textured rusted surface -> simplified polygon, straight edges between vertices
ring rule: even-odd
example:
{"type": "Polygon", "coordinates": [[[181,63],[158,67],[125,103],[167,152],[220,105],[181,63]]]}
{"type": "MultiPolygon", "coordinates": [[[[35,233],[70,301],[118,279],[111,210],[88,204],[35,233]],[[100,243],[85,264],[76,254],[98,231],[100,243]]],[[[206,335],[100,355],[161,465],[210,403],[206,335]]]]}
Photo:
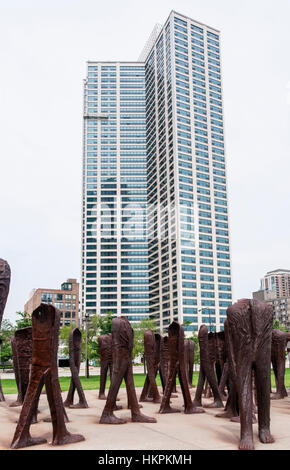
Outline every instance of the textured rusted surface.
{"type": "Polygon", "coordinates": [[[155,334],[150,330],[146,330],[144,333],[144,346],[145,358],[147,366],[147,373],[143,389],[140,398],[139,402],[152,401],[155,403],[160,403],[161,399],[156,382],[156,377],[160,362],[160,346],[161,338],[159,334],[155,334]]]}
{"type": "Polygon", "coordinates": [[[189,387],[191,388],[193,387],[192,380],[193,382],[193,377],[194,359],[195,345],[194,341],[190,340],[189,341],[189,348],[188,367],[188,375],[189,387]]]}
{"type": "Polygon", "coordinates": [[[11,445],[13,449],[20,448],[45,443],[47,439],[39,438],[32,438],[29,431],[35,408],[37,405],[43,385],[45,385],[51,416],[53,431],[52,445],[60,445],[78,442],[85,439],[82,435],[70,434],[66,428],[64,418],[64,410],[60,387],[58,379],[58,369],[57,360],[58,342],[60,319],[60,312],[53,305],[42,304],[32,313],[32,363],[28,386],[24,400],[20,416],[11,445]]]}
{"type": "MultiPolygon", "coordinates": [[[[4,260],[0,258],[0,327],[1,329],[2,320],[7,300],[9,292],[10,284],[11,272],[9,264],[4,260]]],[[[0,402],[5,401],[5,398],[2,390],[1,377],[0,379],[0,402]]],[[[0,346],[1,348],[2,341],[1,339],[0,346]]]]}
{"type": "Polygon", "coordinates": [[[171,394],[175,384],[176,376],[178,375],[184,401],[184,412],[187,414],[204,412],[205,411],[194,406],[191,399],[186,371],[184,348],[184,328],[176,322],[172,322],[168,329],[169,359],[169,372],[164,393],[159,411],[159,413],[172,413],[181,411],[181,410],[172,408],[170,405],[171,394]]]}
{"type": "Polygon", "coordinates": [[[238,396],[239,411],[240,417],[240,426],[241,430],[239,448],[243,450],[254,450],[252,421],[253,417],[253,409],[252,370],[254,370],[257,396],[258,414],[258,431],[260,441],[264,443],[272,443],[274,440],[270,432],[270,396],[271,374],[271,348],[273,313],[272,306],[256,300],[242,299],[227,308],[227,315],[229,342],[228,360],[229,364],[230,374],[235,384],[238,396]]]}
{"type": "Polygon", "coordinates": [[[202,394],[206,379],[211,389],[214,398],[214,402],[206,407],[216,408],[223,407],[222,395],[219,389],[217,377],[222,377],[221,375],[224,364],[224,346],[222,349],[222,344],[224,344],[224,334],[222,331],[222,335],[218,333],[209,333],[206,325],[201,325],[198,336],[200,351],[200,367],[198,383],[194,400],[195,406],[202,406],[202,394]],[[216,375],[215,371],[217,372],[217,376],[216,375]]]}
{"type": "Polygon", "coordinates": [[[276,389],[276,393],[272,394],[271,399],[281,399],[288,396],[285,386],[284,380],[285,376],[285,359],[286,361],[285,353],[287,348],[287,344],[290,339],[290,333],[284,332],[277,329],[272,330],[271,355],[271,359],[274,373],[275,377],[276,389]]]}
{"type": "Polygon", "coordinates": [[[109,372],[111,378],[112,375],[112,334],[106,334],[98,336],[98,340],[100,359],[100,385],[99,394],[98,398],[101,399],[106,400],[105,390],[106,386],[107,376],[108,372],[109,372]]]}
{"type": "Polygon", "coordinates": [[[112,345],[113,367],[111,382],[106,403],[100,421],[103,424],[121,424],[126,423],[126,420],[120,419],[115,416],[113,412],[115,408],[116,400],[117,396],[122,380],[125,379],[128,402],[130,405],[131,414],[133,422],[148,422],[153,423],[157,422],[154,418],[150,418],[144,415],[140,412],[133,379],[132,355],[134,332],[129,322],[126,317],[120,317],[112,319],[112,345]]]}
{"type": "Polygon", "coordinates": [[[64,406],[74,408],[88,408],[88,406],[82,386],[79,378],[79,374],[81,359],[81,354],[82,334],[78,328],[74,328],[70,333],[69,342],[69,361],[71,373],[71,380],[69,389],[67,397],[64,403],[64,406]],[[75,389],[77,391],[79,398],[79,402],[75,405],[73,404],[75,389]]]}
{"type": "Polygon", "coordinates": [[[24,399],[28,385],[29,381],[29,376],[32,359],[32,327],[29,327],[20,329],[15,332],[11,342],[12,344],[13,364],[18,392],[17,400],[9,405],[11,406],[19,406],[23,404],[24,399]]]}

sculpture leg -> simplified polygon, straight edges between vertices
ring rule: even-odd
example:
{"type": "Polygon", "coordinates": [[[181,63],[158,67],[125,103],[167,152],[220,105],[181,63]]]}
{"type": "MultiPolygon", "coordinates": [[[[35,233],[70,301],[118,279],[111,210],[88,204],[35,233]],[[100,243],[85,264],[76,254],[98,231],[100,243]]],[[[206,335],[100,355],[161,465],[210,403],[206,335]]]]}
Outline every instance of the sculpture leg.
{"type": "Polygon", "coordinates": [[[84,439],[83,435],[73,434],[69,433],[66,428],[64,418],[64,410],[58,378],[53,377],[50,368],[45,374],[45,383],[50,410],[53,430],[53,434],[52,445],[61,445],[83,441],[84,439]]]}
{"type": "Polygon", "coordinates": [[[144,384],[140,397],[139,401],[141,402],[152,401],[148,399],[149,388],[150,384],[150,380],[148,374],[149,373],[147,373],[144,384]]]}
{"type": "Polygon", "coordinates": [[[178,372],[179,380],[184,400],[184,410],[185,414],[202,413],[205,411],[201,408],[196,407],[194,403],[192,402],[188,384],[188,377],[185,371],[185,365],[181,362],[180,365],[178,372]]]}
{"type": "Polygon", "coordinates": [[[279,346],[282,351],[279,351],[277,355],[278,356],[277,360],[276,358],[272,361],[275,378],[276,386],[276,393],[272,394],[271,399],[283,399],[283,398],[288,396],[284,381],[285,373],[285,369],[284,348],[284,344],[282,344],[282,349],[280,345],[279,346]]]}
{"type": "Polygon", "coordinates": [[[30,427],[35,409],[38,403],[39,398],[43,384],[43,372],[44,372],[42,368],[33,367],[31,373],[31,379],[27,390],[22,408],[18,422],[12,442],[10,447],[14,449],[45,443],[47,442],[46,439],[38,438],[32,438],[29,432],[30,427]]]}
{"type": "Polygon", "coordinates": [[[71,377],[70,385],[67,397],[63,404],[64,404],[65,407],[69,407],[73,404],[75,389],[75,387],[73,379],[71,377]]]}
{"type": "Polygon", "coordinates": [[[150,361],[147,365],[148,375],[150,383],[150,391],[152,395],[153,401],[155,403],[161,403],[161,399],[156,382],[155,378],[156,376],[156,369],[154,368],[154,364],[151,364],[150,361]]]}
{"type": "Polygon", "coordinates": [[[77,367],[75,366],[76,367],[72,367],[72,379],[74,386],[77,390],[77,392],[79,397],[79,401],[80,402],[75,405],[71,404],[70,407],[73,408],[88,408],[88,406],[83,389],[81,383],[77,367]]]}
{"type": "Polygon", "coordinates": [[[270,353],[263,348],[258,354],[256,360],[255,374],[257,395],[258,413],[258,420],[259,438],[261,442],[266,443],[273,443],[274,439],[270,432],[270,388],[271,374],[270,361],[265,360],[265,358],[270,357],[270,353]]]}
{"type": "Polygon", "coordinates": [[[16,340],[14,336],[11,341],[13,360],[13,365],[18,393],[17,399],[8,406],[12,407],[21,406],[23,403],[23,397],[21,388],[21,384],[19,376],[18,358],[17,351],[16,340]]]}
{"type": "Polygon", "coordinates": [[[194,406],[198,407],[202,406],[202,394],[204,386],[205,380],[205,375],[202,367],[200,364],[199,376],[198,383],[196,391],[194,400],[193,402],[194,406]]]}
{"type": "Polygon", "coordinates": [[[241,431],[239,449],[244,450],[253,450],[254,448],[253,438],[252,419],[253,410],[252,409],[252,366],[251,351],[243,351],[237,361],[237,386],[239,405],[240,417],[241,431]]]}
{"type": "Polygon", "coordinates": [[[105,400],[106,400],[105,390],[106,384],[107,375],[109,367],[109,363],[107,360],[106,362],[104,361],[102,365],[101,363],[100,380],[100,386],[98,399],[105,400]]]}
{"type": "Polygon", "coordinates": [[[159,411],[160,414],[181,412],[179,411],[181,410],[174,408],[170,407],[170,398],[175,385],[177,370],[177,369],[176,365],[173,369],[172,367],[167,380],[167,381],[164,393],[159,411]]]}
{"type": "Polygon", "coordinates": [[[132,420],[134,422],[153,423],[157,422],[155,418],[152,418],[148,417],[141,413],[139,407],[135,389],[133,377],[133,369],[132,364],[129,364],[125,374],[125,379],[126,387],[128,398],[130,405],[132,420]]]}
{"type": "Polygon", "coordinates": [[[118,418],[112,413],[116,405],[117,394],[118,394],[120,387],[128,366],[128,360],[120,358],[114,366],[112,371],[112,375],[111,382],[108,394],[106,403],[100,419],[100,424],[122,424],[126,423],[126,420],[118,418]]]}
{"type": "Polygon", "coordinates": [[[226,398],[225,391],[225,387],[228,380],[228,363],[225,363],[222,372],[222,374],[219,385],[219,389],[221,396],[226,398]]]}

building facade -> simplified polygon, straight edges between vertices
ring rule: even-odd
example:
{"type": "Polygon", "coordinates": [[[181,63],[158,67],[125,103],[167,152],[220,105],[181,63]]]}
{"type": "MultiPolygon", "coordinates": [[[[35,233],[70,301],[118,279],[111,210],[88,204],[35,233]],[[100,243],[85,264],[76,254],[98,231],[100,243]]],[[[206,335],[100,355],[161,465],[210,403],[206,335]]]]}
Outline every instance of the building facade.
{"type": "Polygon", "coordinates": [[[220,52],[220,32],[172,10],[164,26],[155,29],[141,55],[143,62],[121,63],[89,62],[84,95],[83,209],[82,240],[82,311],[104,314],[108,309],[117,315],[125,315],[134,322],[146,316],[154,319],[159,329],[164,332],[173,320],[183,323],[187,331],[196,331],[203,322],[213,331],[222,329],[227,307],[232,303],[230,245],[229,238],[220,52]],[[101,205],[105,196],[109,198],[108,203],[116,203],[113,221],[111,206],[107,210],[116,235],[111,242],[102,239],[100,230],[104,223],[101,205]],[[127,222],[129,229],[124,237],[122,229],[127,222]],[[132,212],[128,211],[128,203],[132,205],[132,212]]]}
{"type": "Polygon", "coordinates": [[[42,303],[45,303],[53,305],[60,310],[61,314],[60,325],[72,325],[79,326],[79,284],[76,279],[69,279],[62,284],[60,289],[53,289],[41,288],[33,289],[27,302],[24,307],[24,311],[30,316],[36,308],[42,303]]]}
{"type": "Polygon", "coordinates": [[[145,100],[145,67],[143,63],[135,62],[88,62],[88,70],[84,88],[84,144],[83,167],[82,284],[82,301],[83,311],[91,314],[104,314],[111,312],[115,315],[126,315],[129,321],[139,321],[149,315],[148,245],[146,223],[147,183],[146,174],[146,123],[145,100]]]}
{"type": "Polygon", "coordinates": [[[290,297],[290,270],[280,269],[268,272],[261,280],[261,290],[270,291],[274,291],[277,298],[290,297]]]}
{"type": "Polygon", "coordinates": [[[274,318],[279,321],[280,324],[290,330],[290,270],[278,269],[269,272],[261,279],[260,290],[253,293],[253,298],[259,300],[269,303],[273,306],[274,318]]]}

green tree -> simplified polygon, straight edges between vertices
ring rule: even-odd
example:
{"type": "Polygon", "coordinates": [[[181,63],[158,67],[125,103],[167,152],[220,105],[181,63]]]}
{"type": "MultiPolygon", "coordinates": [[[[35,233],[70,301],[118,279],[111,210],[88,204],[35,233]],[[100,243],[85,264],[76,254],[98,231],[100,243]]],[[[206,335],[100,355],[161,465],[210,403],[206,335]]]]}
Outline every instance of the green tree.
{"type": "Polygon", "coordinates": [[[11,339],[13,336],[16,328],[15,327],[12,323],[12,322],[6,319],[2,321],[1,334],[2,343],[1,348],[1,364],[4,364],[12,360],[12,352],[11,339]]]}
{"type": "Polygon", "coordinates": [[[285,326],[281,325],[280,324],[278,319],[274,319],[273,324],[273,329],[278,329],[285,332],[288,332],[288,330],[285,326]]]}
{"type": "MultiPolygon", "coordinates": [[[[94,315],[89,318],[83,325],[78,327],[82,334],[82,360],[85,360],[86,338],[87,333],[87,345],[88,359],[91,360],[99,358],[98,341],[98,337],[101,335],[111,333],[113,316],[112,312],[108,312],[105,316],[98,315],[94,315]]],[[[69,355],[69,337],[72,330],[76,326],[72,325],[66,326],[64,325],[60,330],[60,338],[63,344],[63,350],[65,355],[69,355]]]]}
{"type": "Polygon", "coordinates": [[[16,312],[16,314],[20,318],[16,319],[16,329],[19,329],[32,326],[32,320],[30,316],[25,312],[21,312],[20,311],[16,312]]]}

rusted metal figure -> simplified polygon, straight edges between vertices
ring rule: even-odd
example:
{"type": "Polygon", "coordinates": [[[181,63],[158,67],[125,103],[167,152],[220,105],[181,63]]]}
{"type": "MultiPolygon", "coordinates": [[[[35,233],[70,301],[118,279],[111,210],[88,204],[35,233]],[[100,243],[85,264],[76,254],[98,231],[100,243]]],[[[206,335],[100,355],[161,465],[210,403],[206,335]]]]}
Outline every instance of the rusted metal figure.
{"type": "Polygon", "coordinates": [[[160,360],[160,346],[161,338],[159,334],[155,334],[150,330],[146,330],[144,333],[144,342],[145,358],[147,366],[147,373],[143,389],[140,398],[140,402],[152,401],[155,403],[161,403],[161,399],[156,382],[156,377],[159,366],[160,360]]]}
{"type": "Polygon", "coordinates": [[[253,415],[252,371],[254,369],[257,394],[258,416],[258,429],[260,441],[264,443],[272,443],[274,440],[270,432],[270,395],[271,373],[271,348],[273,313],[273,308],[268,304],[255,300],[245,299],[241,299],[227,309],[227,316],[229,340],[229,346],[228,357],[230,372],[235,384],[237,390],[241,432],[240,439],[239,448],[243,450],[254,450],[252,421],[253,415]]]}
{"type": "Polygon", "coordinates": [[[131,414],[133,422],[140,422],[155,423],[156,419],[147,417],[140,412],[133,379],[132,355],[134,332],[129,322],[126,317],[117,317],[112,320],[112,344],[113,368],[111,382],[106,403],[100,421],[101,424],[123,424],[127,421],[116,417],[113,412],[115,408],[117,395],[123,378],[125,379],[128,401],[130,405],[131,414]]]}
{"type": "Polygon", "coordinates": [[[193,388],[192,382],[193,376],[194,356],[195,345],[194,341],[186,339],[185,338],[184,345],[185,361],[186,369],[186,373],[188,381],[189,388],[193,388]]]}
{"type": "Polygon", "coordinates": [[[15,331],[14,335],[11,341],[12,346],[13,364],[18,392],[17,400],[9,405],[11,407],[21,406],[23,403],[29,381],[29,375],[32,359],[32,327],[27,327],[15,331]]]}
{"type": "Polygon", "coordinates": [[[221,335],[218,333],[209,333],[206,325],[201,325],[198,336],[200,351],[200,367],[198,383],[194,400],[195,406],[202,406],[202,394],[206,378],[212,391],[214,399],[213,403],[209,405],[205,405],[205,407],[214,408],[223,407],[222,395],[219,389],[218,382],[215,372],[217,372],[217,376],[221,376],[222,371],[224,364],[224,352],[221,347],[222,343],[221,335]]]}
{"type": "Polygon", "coordinates": [[[88,406],[82,386],[80,381],[79,374],[81,359],[81,352],[82,336],[81,332],[78,328],[74,328],[71,332],[69,338],[69,361],[71,373],[71,380],[69,389],[67,397],[64,403],[64,407],[75,408],[88,408],[88,406]],[[73,402],[75,391],[76,389],[79,397],[79,402],[74,405],[73,402]]]}
{"type": "Polygon", "coordinates": [[[100,385],[99,394],[98,398],[102,400],[106,400],[105,390],[108,371],[111,379],[112,375],[112,364],[113,366],[112,357],[112,334],[106,334],[98,336],[98,341],[100,357],[100,385]]]}
{"type": "Polygon", "coordinates": [[[290,341],[290,333],[284,332],[275,328],[272,332],[271,355],[271,360],[275,377],[276,387],[276,392],[271,395],[271,399],[281,399],[288,396],[284,381],[285,375],[285,361],[286,359],[285,354],[287,347],[287,342],[290,341]]]}
{"type": "Polygon", "coordinates": [[[178,374],[184,401],[184,410],[185,414],[200,413],[204,412],[204,410],[195,406],[192,402],[188,385],[186,370],[184,351],[184,328],[176,322],[172,322],[168,328],[168,332],[169,354],[170,358],[169,367],[169,372],[164,393],[159,411],[159,413],[172,413],[181,411],[171,407],[170,404],[171,393],[172,393],[176,378],[178,374]]]}
{"type": "Polygon", "coordinates": [[[60,319],[60,312],[53,305],[42,304],[32,313],[32,363],[28,387],[25,396],[20,416],[11,445],[13,449],[26,447],[38,444],[47,443],[46,439],[40,438],[32,438],[29,431],[33,416],[34,411],[44,384],[45,384],[50,411],[53,430],[53,434],[52,445],[61,445],[78,442],[84,440],[83,435],[71,434],[66,429],[64,417],[64,410],[60,387],[58,379],[58,367],[57,360],[58,342],[60,319]]]}
{"type": "MultiPolygon", "coordinates": [[[[0,258],[0,327],[1,329],[2,320],[7,300],[9,292],[11,275],[11,272],[9,264],[4,260],[0,258]]],[[[1,377],[0,379],[0,402],[5,401],[5,398],[2,390],[1,377]]],[[[2,341],[1,339],[0,347],[1,347],[2,341]]]]}

